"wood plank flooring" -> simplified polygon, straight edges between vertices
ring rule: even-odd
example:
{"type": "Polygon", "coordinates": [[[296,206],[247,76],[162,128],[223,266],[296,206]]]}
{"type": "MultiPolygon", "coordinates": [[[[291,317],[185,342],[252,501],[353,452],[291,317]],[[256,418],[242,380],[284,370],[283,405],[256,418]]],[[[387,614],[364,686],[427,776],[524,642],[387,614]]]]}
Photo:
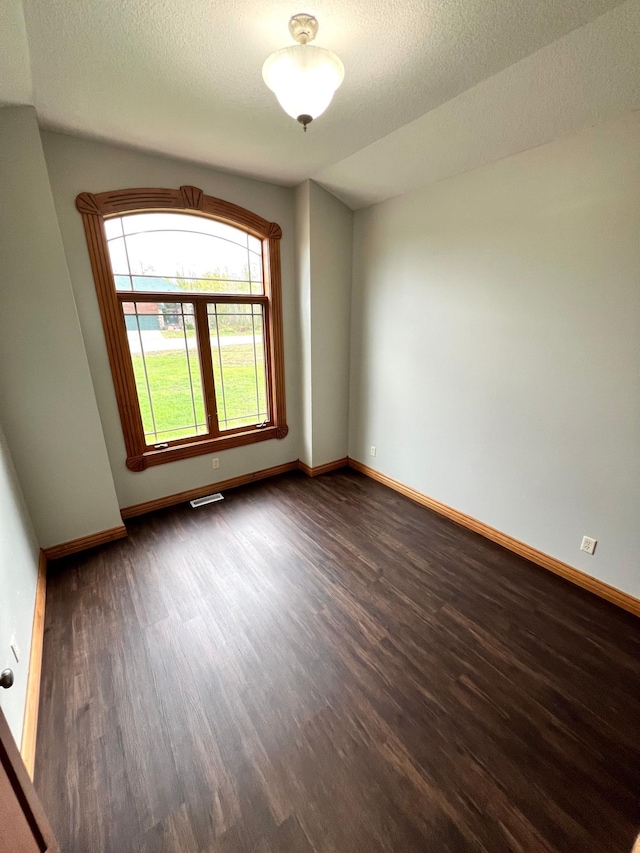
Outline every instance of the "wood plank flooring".
{"type": "Polygon", "coordinates": [[[35,785],[65,853],[407,853],[481,851],[488,853],[629,853],[638,824],[637,797],[640,774],[640,636],[637,619],[356,473],[345,471],[310,480],[296,473],[229,492],[224,502],[192,510],[187,504],[128,522],[129,539],[58,561],[49,580],[35,785]]]}

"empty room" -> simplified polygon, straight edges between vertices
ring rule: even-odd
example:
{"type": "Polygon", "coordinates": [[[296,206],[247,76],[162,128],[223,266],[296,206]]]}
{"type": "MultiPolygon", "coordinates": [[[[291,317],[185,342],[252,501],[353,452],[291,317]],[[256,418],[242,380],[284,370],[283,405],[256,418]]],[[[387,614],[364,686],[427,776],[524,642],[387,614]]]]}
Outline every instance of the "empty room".
{"type": "Polygon", "coordinates": [[[640,0],[448,0],[298,3],[3,0],[0,17],[0,853],[629,853],[640,846],[640,0]]]}

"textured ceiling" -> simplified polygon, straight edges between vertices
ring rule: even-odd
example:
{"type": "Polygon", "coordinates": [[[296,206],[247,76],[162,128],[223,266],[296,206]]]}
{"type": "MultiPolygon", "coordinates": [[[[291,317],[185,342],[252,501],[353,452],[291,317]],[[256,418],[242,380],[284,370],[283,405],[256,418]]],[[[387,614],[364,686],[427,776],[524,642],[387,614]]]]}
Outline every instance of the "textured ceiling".
{"type": "Polygon", "coordinates": [[[33,104],[33,93],[30,64],[25,24],[21,0],[0,0],[0,106],[11,104],[33,104]]]}
{"type": "Polygon", "coordinates": [[[291,185],[318,174],[560,37],[618,5],[619,0],[390,0],[293,1],[225,0],[24,0],[36,108],[43,126],[178,156],[291,185]],[[290,15],[302,11],[314,13],[321,23],[317,43],[335,50],[344,61],[347,76],[331,107],[304,135],[298,125],[285,115],[261,79],[261,65],[269,53],[290,43],[287,26],[290,15]]]}
{"type": "Polygon", "coordinates": [[[314,179],[355,209],[375,203],[407,191],[480,166],[547,142],[569,132],[600,123],[632,109],[640,109],[640,1],[629,1],[527,57],[408,124],[342,160],[317,172],[314,179]]]}

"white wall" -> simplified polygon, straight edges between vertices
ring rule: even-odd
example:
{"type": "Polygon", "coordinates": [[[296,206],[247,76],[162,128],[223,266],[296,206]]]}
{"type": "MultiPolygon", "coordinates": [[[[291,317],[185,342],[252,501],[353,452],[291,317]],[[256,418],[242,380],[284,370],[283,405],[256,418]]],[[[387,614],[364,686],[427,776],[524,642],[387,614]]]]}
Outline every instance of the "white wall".
{"type": "Polygon", "coordinates": [[[10,689],[0,690],[0,704],[16,742],[20,746],[24,714],[39,557],[39,549],[34,532],[15,473],[4,435],[0,426],[0,666],[0,670],[11,668],[14,673],[15,683],[10,689]],[[10,646],[14,638],[19,648],[20,660],[16,661],[10,646]]]}
{"type": "Polygon", "coordinates": [[[309,180],[296,188],[296,268],[299,297],[299,317],[301,344],[301,390],[303,409],[303,439],[301,445],[301,459],[309,466],[315,467],[346,457],[348,443],[350,320],[353,214],[344,204],[314,182],[309,180]]]}
{"type": "Polygon", "coordinates": [[[300,345],[300,377],[301,423],[300,459],[310,467],[313,463],[312,372],[311,353],[311,227],[310,214],[311,182],[307,180],[298,186],[295,191],[295,261],[298,298],[298,326],[300,345]]]}
{"type": "Polygon", "coordinates": [[[45,131],[42,136],[47,164],[102,423],[120,507],[132,505],[297,459],[299,455],[300,427],[299,366],[297,315],[297,298],[294,279],[294,190],[216,171],[184,162],[45,131]],[[81,217],[75,207],[75,197],[82,191],[95,192],[140,186],[177,187],[181,185],[196,185],[209,194],[235,203],[281,225],[283,233],[281,248],[287,415],[289,434],[285,439],[267,441],[154,467],[139,473],[130,472],[125,465],[126,454],[81,217]],[[220,469],[214,472],[210,462],[214,455],[220,457],[220,469]]]}
{"type": "Polygon", "coordinates": [[[359,212],[355,218],[351,364],[350,455],[380,471],[635,596],[640,596],[640,560],[637,543],[640,495],[640,113],[631,114],[359,212]],[[578,550],[583,533],[600,540],[593,558],[578,550]],[[368,455],[371,444],[377,445],[377,458],[368,455]]]}
{"type": "Polygon", "coordinates": [[[41,548],[46,547],[113,527],[121,522],[95,398],[49,182],[34,108],[25,106],[0,109],[0,283],[2,290],[2,318],[0,334],[0,416],[41,548]]]}
{"type": "Polygon", "coordinates": [[[346,457],[348,448],[350,320],[353,214],[345,205],[313,181],[310,181],[311,309],[311,356],[313,403],[312,417],[313,427],[313,467],[346,457]]]}

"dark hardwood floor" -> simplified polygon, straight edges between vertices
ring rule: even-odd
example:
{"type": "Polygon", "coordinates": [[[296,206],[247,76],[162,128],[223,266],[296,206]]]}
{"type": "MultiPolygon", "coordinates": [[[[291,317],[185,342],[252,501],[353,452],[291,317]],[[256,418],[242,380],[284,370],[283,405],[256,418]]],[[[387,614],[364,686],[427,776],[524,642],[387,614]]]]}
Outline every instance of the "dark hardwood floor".
{"type": "Polygon", "coordinates": [[[629,853],[637,824],[640,728],[640,636],[637,619],[356,473],[345,471],[312,480],[296,474],[230,491],[225,501],[195,510],[186,505],[128,522],[130,538],[56,563],[49,581],[35,784],[65,853],[350,853],[478,851],[489,853],[629,853]]]}

